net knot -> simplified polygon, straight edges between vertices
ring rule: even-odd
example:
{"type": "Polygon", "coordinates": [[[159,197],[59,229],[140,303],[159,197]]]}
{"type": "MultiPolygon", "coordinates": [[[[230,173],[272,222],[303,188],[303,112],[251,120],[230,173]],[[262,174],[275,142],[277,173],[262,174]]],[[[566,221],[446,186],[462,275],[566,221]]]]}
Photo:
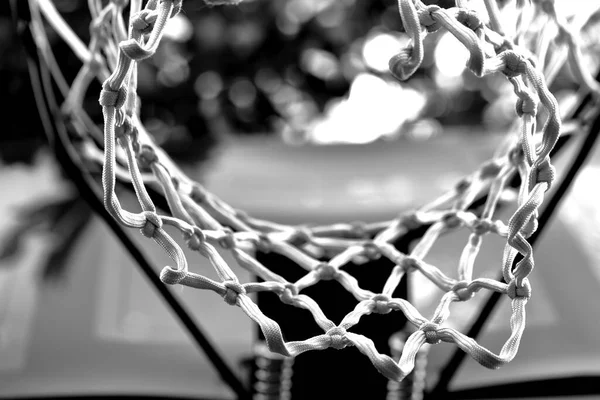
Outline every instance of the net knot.
{"type": "Polygon", "coordinates": [[[126,136],[131,135],[134,137],[134,141],[137,140],[137,133],[138,133],[137,129],[133,124],[130,116],[125,116],[121,124],[115,127],[115,138],[118,140],[123,138],[126,136]]]}
{"type": "Polygon", "coordinates": [[[443,215],[442,221],[447,228],[452,229],[460,227],[463,223],[463,222],[459,217],[456,211],[450,211],[443,215]]]}
{"type": "Polygon", "coordinates": [[[322,280],[327,281],[335,279],[339,273],[336,268],[326,263],[321,263],[316,267],[315,271],[319,280],[322,280]]]}
{"type": "Polygon", "coordinates": [[[134,30],[138,31],[143,34],[150,33],[153,28],[154,22],[152,17],[153,15],[151,11],[147,9],[144,9],[134,15],[131,22],[131,25],[134,30]]]}
{"type": "Polygon", "coordinates": [[[517,167],[523,163],[525,155],[522,147],[517,145],[508,152],[508,157],[512,165],[517,167]]]}
{"type": "Polygon", "coordinates": [[[419,329],[424,332],[426,341],[429,344],[437,344],[441,342],[441,340],[438,333],[439,325],[435,323],[428,321],[421,325],[419,329]]]}
{"type": "Polygon", "coordinates": [[[312,237],[312,233],[309,228],[304,227],[300,227],[295,229],[295,231],[290,239],[290,243],[297,247],[301,246],[310,242],[312,237]]]}
{"type": "Polygon", "coordinates": [[[110,87],[107,82],[105,82],[101,91],[99,99],[99,104],[103,107],[114,107],[118,109],[124,105],[127,98],[127,90],[125,86],[120,87],[119,89],[115,90],[110,87]]]}
{"type": "Polygon", "coordinates": [[[199,204],[203,203],[206,201],[207,197],[207,193],[205,189],[202,186],[198,185],[193,185],[190,195],[190,198],[195,202],[199,204]]]}
{"type": "Polygon", "coordinates": [[[223,236],[217,240],[219,241],[218,242],[221,247],[226,250],[230,250],[236,247],[236,243],[234,233],[229,227],[225,227],[223,230],[223,236]]]}
{"type": "Polygon", "coordinates": [[[187,272],[184,270],[174,269],[169,266],[165,266],[162,270],[160,274],[160,278],[163,283],[171,285],[179,284],[187,275],[187,272]]]}
{"type": "Polygon", "coordinates": [[[154,150],[151,146],[145,144],[141,146],[140,150],[137,155],[138,163],[141,168],[148,169],[154,163],[158,161],[158,158],[154,150]]]}
{"type": "Polygon", "coordinates": [[[376,242],[372,241],[368,241],[363,244],[363,250],[364,248],[363,255],[366,257],[370,260],[376,260],[380,258],[382,254],[379,246],[376,242]]]}
{"type": "Polygon", "coordinates": [[[350,223],[351,227],[352,235],[359,238],[366,238],[369,236],[368,235],[365,222],[359,221],[355,221],[350,223]]]}
{"type": "Polygon", "coordinates": [[[386,295],[382,294],[377,294],[371,298],[372,302],[372,309],[371,307],[372,312],[379,314],[389,314],[392,310],[389,305],[390,297],[386,295]]]}
{"type": "Polygon", "coordinates": [[[468,290],[469,283],[466,281],[459,281],[452,287],[452,291],[456,294],[460,301],[466,301],[474,297],[475,293],[468,290]]]}
{"type": "Polygon", "coordinates": [[[259,251],[265,254],[267,254],[271,252],[273,247],[272,242],[268,235],[265,233],[259,233],[258,236],[258,240],[256,244],[257,247],[259,251]]]}
{"type": "Polygon", "coordinates": [[[493,178],[497,177],[500,172],[502,168],[501,164],[497,161],[495,160],[491,160],[487,162],[480,168],[480,175],[482,179],[493,178]]]}
{"type": "Polygon", "coordinates": [[[227,304],[232,305],[236,305],[239,294],[240,295],[246,294],[246,290],[240,283],[233,280],[230,280],[223,282],[225,288],[224,299],[227,304]]]}
{"type": "Polygon", "coordinates": [[[290,283],[286,283],[280,295],[280,299],[285,303],[289,303],[288,304],[292,302],[294,297],[298,295],[298,290],[297,288],[294,284],[290,283]]]}
{"type": "Polygon", "coordinates": [[[512,51],[515,47],[514,43],[509,39],[505,37],[499,44],[494,46],[494,50],[495,49],[497,54],[501,54],[505,51],[512,51]]]}
{"type": "MultiPolygon", "coordinates": [[[[89,60],[87,65],[90,70],[90,72],[95,74],[98,75],[101,70],[105,65],[105,64],[101,57],[97,54],[94,54],[89,60]]],[[[105,45],[106,44],[102,43],[102,39],[99,39],[99,47],[101,47],[105,45]]]]}
{"type": "Polygon", "coordinates": [[[347,330],[342,327],[335,327],[330,329],[326,333],[330,339],[329,347],[339,350],[344,348],[348,345],[348,341],[346,337],[347,330]]]}
{"type": "Polygon", "coordinates": [[[519,117],[523,117],[523,114],[528,114],[534,117],[537,113],[537,109],[538,105],[532,94],[528,91],[524,91],[520,93],[516,103],[516,111],[519,117]]]}
{"type": "Polygon", "coordinates": [[[531,286],[527,278],[524,278],[522,282],[522,286],[518,287],[515,278],[508,284],[507,293],[510,299],[521,298],[525,298],[529,299],[531,296],[531,286]]]}
{"type": "Polygon", "coordinates": [[[516,77],[526,72],[527,70],[527,59],[523,56],[511,50],[508,50],[501,53],[505,66],[504,70],[504,74],[509,77],[516,77]]]}
{"type": "Polygon", "coordinates": [[[548,190],[554,181],[556,172],[554,166],[552,165],[549,157],[545,157],[542,162],[534,166],[534,170],[532,171],[532,175],[535,179],[530,186],[536,186],[534,185],[544,182],[548,184],[548,190]]]}
{"type": "Polygon", "coordinates": [[[454,188],[458,195],[465,193],[467,189],[468,190],[472,183],[470,178],[469,177],[465,177],[456,183],[454,188]]]}
{"type": "Polygon", "coordinates": [[[475,32],[476,32],[484,27],[483,23],[475,10],[460,8],[457,13],[456,18],[460,23],[464,25],[468,28],[475,32]]]}
{"type": "Polygon", "coordinates": [[[146,219],[145,225],[141,228],[141,232],[145,237],[149,238],[153,238],[155,234],[157,227],[159,230],[162,226],[162,221],[159,216],[155,213],[150,211],[142,212],[146,219]]]}
{"type": "Polygon", "coordinates": [[[492,220],[488,219],[478,219],[473,223],[472,228],[472,232],[476,234],[481,236],[486,234],[494,230],[495,226],[494,222],[492,220]]]}
{"type": "Polygon", "coordinates": [[[433,13],[440,10],[440,7],[436,5],[428,5],[418,11],[418,16],[420,24],[427,29],[428,32],[434,32],[440,29],[441,26],[434,16],[433,13]]]}
{"type": "MultiPolygon", "coordinates": [[[[95,37],[98,42],[98,47],[103,47],[107,42],[109,34],[108,33],[108,29],[103,18],[96,18],[91,21],[89,28],[90,35],[91,39],[95,37]]],[[[94,56],[93,60],[97,59],[94,56]]]]}
{"type": "Polygon", "coordinates": [[[194,251],[197,251],[201,249],[202,245],[206,240],[206,237],[204,233],[199,227],[195,226],[193,228],[193,232],[191,233],[187,239],[187,243],[188,247],[189,248],[194,251]]]}
{"type": "Polygon", "coordinates": [[[412,213],[407,213],[400,216],[400,224],[406,228],[408,230],[415,230],[420,227],[422,223],[418,216],[416,212],[410,212],[412,213]]]}
{"type": "Polygon", "coordinates": [[[399,265],[406,273],[410,273],[414,271],[419,269],[419,261],[415,258],[411,256],[405,256],[401,261],[399,265]]]}

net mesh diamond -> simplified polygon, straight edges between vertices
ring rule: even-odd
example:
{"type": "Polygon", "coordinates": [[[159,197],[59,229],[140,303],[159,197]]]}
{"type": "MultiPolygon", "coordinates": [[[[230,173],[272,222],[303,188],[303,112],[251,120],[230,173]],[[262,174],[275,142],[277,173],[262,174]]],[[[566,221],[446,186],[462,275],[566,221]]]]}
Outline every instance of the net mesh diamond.
{"type": "MultiPolygon", "coordinates": [[[[531,39],[527,26],[536,16],[545,16],[564,35],[570,66],[582,87],[597,93],[597,85],[583,65],[576,31],[556,12],[553,1],[516,1],[517,13],[516,29],[507,30],[495,0],[485,0],[485,15],[470,8],[470,2],[457,0],[455,7],[445,9],[416,0],[399,0],[397,9],[410,44],[390,60],[390,71],[400,80],[409,79],[424,61],[424,38],[435,31],[446,31],[456,37],[469,51],[468,69],[478,77],[502,73],[514,88],[517,126],[506,143],[491,158],[447,193],[414,211],[380,223],[342,223],[325,226],[288,226],[251,216],[232,207],[189,177],[156,145],[141,122],[137,93],[137,65],[155,54],[169,19],[181,12],[182,0],[134,0],[88,1],[92,19],[90,43],[83,43],[69,28],[49,0],[30,0],[36,30],[43,32],[43,20],[48,21],[83,61],[83,67],[69,88],[64,108],[77,129],[103,139],[103,150],[90,146],[84,156],[103,164],[104,207],[125,227],[135,228],[162,247],[174,263],[163,268],[160,277],[163,283],[213,291],[229,305],[240,307],[262,330],[269,350],[289,357],[308,351],[355,346],[387,378],[400,381],[412,371],[418,350],[426,343],[452,342],[485,367],[497,368],[515,358],[525,326],[527,305],[532,293],[528,278],[534,267],[533,251],[528,239],[536,231],[538,211],[556,175],[549,156],[561,133],[561,121],[557,102],[547,86],[546,79],[561,61],[536,57],[546,52],[550,44],[531,39]],[[498,355],[447,324],[453,302],[468,302],[480,290],[500,292],[512,301],[511,333],[498,355]],[[324,333],[301,341],[285,341],[278,323],[262,313],[249,294],[273,291],[283,303],[309,311],[324,333]],[[416,329],[408,338],[399,361],[377,351],[372,340],[351,330],[363,316],[374,313],[387,314],[386,318],[397,318],[401,312],[416,329]],[[357,306],[338,323],[329,319],[314,300],[302,292],[324,280],[336,281],[355,297],[357,306]],[[392,295],[405,274],[422,274],[444,292],[433,315],[423,315],[409,301],[392,295]],[[424,260],[439,237],[467,229],[470,234],[451,277],[424,260]],[[376,291],[366,290],[344,267],[351,262],[363,262],[384,256],[396,265],[383,286],[376,291]],[[504,281],[478,277],[476,259],[486,235],[498,235],[506,240],[504,252],[498,257],[504,281]],[[255,259],[256,251],[271,252],[286,256],[306,272],[295,282],[288,281],[255,259]],[[211,261],[219,280],[210,279],[189,265],[184,253],[165,228],[179,230],[189,248],[211,261]],[[82,107],[82,98],[95,78],[103,83],[99,99],[104,118],[103,133],[90,121],[82,107]],[[515,174],[520,178],[515,213],[506,221],[497,218],[499,201],[515,174]],[[132,183],[142,211],[136,213],[123,208],[115,191],[117,177],[132,183]],[[420,226],[428,228],[409,253],[400,252],[392,243],[420,226]],[[222,252],[229,252],[240,266],[261,281],[242,283],[222,256],[222,252]],[[150,187],[165,196],[170,214],[159,214],[146,188],[150,187]],[[474,201],[485,198],[484,206],[474,211],[474,201]],[[324,261],[323,254],[332,255],[324,261]]],[[[235,4],[239,0],[207,1],[212,5],[235,4]]],[[[44,35],[38,35],[38,46],[45,49],[44,35]]]]}

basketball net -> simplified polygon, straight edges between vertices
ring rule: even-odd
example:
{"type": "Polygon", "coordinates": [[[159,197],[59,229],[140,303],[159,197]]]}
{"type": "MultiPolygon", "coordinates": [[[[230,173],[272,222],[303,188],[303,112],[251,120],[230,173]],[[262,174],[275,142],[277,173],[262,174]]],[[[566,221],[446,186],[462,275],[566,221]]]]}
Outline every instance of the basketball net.
{"type": "MultiPolygon", "coordinates": [[[[510,133],[510,140],[494,156],[441,197],[393,220],[367,224],[341,223],[324,226],[289,226],[260,219],[232,207],[184,174],[153,140],[140,120],[137,88],[137,65],[154,54],[161,41],[167,21],[181,10],[182,0],[148,0],[143,8],[143,0],[87,0],[92,19],[90,43],[84,44],[55,9],[51,0],[29,0],[38,47],[49,65],[54,65],[42,22],[47,20],[84,63],[72,84],[62,84],[66,99],[63,110],[87,145],[83,157],[103,165],[104,206],[125,227],[139,229],[143,235],[155,241],[174,262],[162,270],[160,277],[165,284],[214,291],[229,305],[240,307],[262,329],[269,351],[292,357],[308,351],[355,346],[385,377],[399,382],[413,370],[418,350],[426,344],[454,343],[486,368],[497,368],[511,361],[517,353],[526,322],[526,306],[533,292],[528,278],[535,266],[529,238],[536,232],[538,211],[556,175],[549,156],[562,131],[558,103],[546,84],[567,60],[582,89],[598,95],[600,89],[582,62],[578,33],[588,20],[567,21],[556,12],[553,0],[509,1],[507,6],[514,7],[516,20],[503,20],[496,0],[483,0],[486,12],[478,13],[469,7],[473,2],[456,0],[456,7],[445,9],[416,0],[399,0],[399,15],[411,43],[390,60],[390,70],[399,80],[408,80],[424,61],[424,37],[435,31],[449,31],[469,52],[468,69],[478,77],[502,73],[514,89],[519,127],[510,133]],[[446,323],[453,303],[470,301],[479,290],[498,292],[509,297],[513,308],[510,320],[511,333],[497,355],[446,323]],[[351,331],[361,318],[372,313],[396,315],[400,311],[415,328],[406,341],[398,362],[388,355],[379,353],[371,339],[351,331]],[[284,304],[309,311],[324,333],[301,341],[285,341],[279,325],[261,311],[249,295],[259,292],[274,292],[284,304]],[[354,296],[358,304],[339,323],[329,319],[314,300],[301,292],[323,280],[335,280],[354,296]],[[424,315],[407,300],[392,296],[404,274],[422,274],[444,292],[433,315],[424,315]],[[445,275],[439,268],[424,261],[439,237],[465,229],[471,232],[452,276],[445,275]],[[361,262],[384,257],[396,264],[381,290],[367,290],[343,268],[349,262],[361,262]],[[507,241],[500,261],[504,282],[477,276],[475,265],[485,235],[498,235],[507,241]],[[258,251],[284,255],[306,271],[302,278],[291,283],[262,264],[253,255],[258,251]],[[178,230],[190,248],[209,260],[219,278],[214,280],[189,267],[185,254],[165,228],[178,230]],[[104,132],[100,132],[83,109],[83,99],[91,82],[96,79],[103,83],[99,99],[104,118],[104,132]],[[515,213],[506,221],[497,218],[498,203],[515,173],[521,178],[515,213]],[[132,184],[141,208],[139,212],[124,209],[115,191],[117,177],[132,184]],[[391,244],[417,227],[429,227],[410,252],[402,253],[391,244]],[[219,252],[229,252],[240,266],[261,282],[241,282],[219,252]],[[539,39],[541,30],[551,28],[562,37],[567,58],[549,48],[557,44],[539,39]],[[150,187],[165,196],[170,214],[160,215],[146,188],[150,187]],[[536,33],[528,29],[537,17],[550,21],[536,33]],[[485,197],[481,212],[470,209],[474,200],[485,197]],[[102,151],[88,139],[94,135],[104,141],[102,151]],[[122,15],[130,15],[127,24],[122,15]]],[[[237,3],[241,0],[204,0],[211,5],[237,3]]]]}

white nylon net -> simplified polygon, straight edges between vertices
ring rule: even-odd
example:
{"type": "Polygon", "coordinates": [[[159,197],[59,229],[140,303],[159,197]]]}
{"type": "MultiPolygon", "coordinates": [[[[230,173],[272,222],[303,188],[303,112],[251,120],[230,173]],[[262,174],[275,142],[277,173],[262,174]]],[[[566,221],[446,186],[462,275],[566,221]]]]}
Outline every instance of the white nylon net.
{"type": "MultiPolygon", "coordinates": [[[[65,107],[74,125],[82,131],[103,136],[104,152],[89,150],[86,157],[103,163],[104,205],[113,217],[126,227],[135,228],[162,247],[175,263],[162,269],[161,278],[164,283],[214,291],[228,303],[239,307],[260,326],[270,350],[291,357],[307,351],[355,346],[389,379],[400,381],[412,371],[418,349],[426,343],[453,342],[486,368],[497,368],[515,358],[526,322],[526,305],[532,293],[528,278],[534,267],[533,251],[527,239],[536,231],[538,210],[555,177],[549,155],[560,135],[561,124],[557,101],[548,89],[545,78],[564,62],[564,58],[535,57],[546,53],[550,45],[537,39],[526,26],[542,14],[564,37],[571,69],[583,88],[598,93],[597,85],[583,65],[577,34],[586,21],[574,28],[556,13],[553,1],[516,1],[516,29],[505,29],[496,0],[480,0],[485,4],[486,16],[475,12],[467,0],[456,0],[456,7],[445,9],[416,0],[399,0],[399,14],[411,43],[390,61],[390,70],[401,80],[409,79],[423,61],[423,39],[428,33],[443,30],[451,33],[469,50],[468,68],[477,76],[504,74],[517,95],[516,110],[520,125],[511,135],[511,139],[487,162],[456,185],[452,190],[418,209],[387,222],[368,224],[340,224],[313,227],[284,225],[258,219],[228,205],[188,177],[156,146],[140,120],[136,92],[138,63],[152,56],[158,47],[167,21],[181,10],[182,0],[130,0],[87,0],[92,18],[90,43],[84,44],[66,25],[50,0],[29,0],[39,32],[44,17],[83,60],[83,67],[69,88],[65,107]],[[497,355],[460,332],[445,325],[454,302],[467,302],[481,289],[503,293],[512,300],[511,335],[497,355]],[[399,361],[378,352],[370,338],[351,332],[362,317],[372,313],[389,314],[392,319],[397,311],[403,313],[416,330],[408,339],[399,361]],[[276,293],[283,303],[309,311],[324,334],[300,341],[285,342],[279,324],[262,313],[249,294],[266,291],[276,293]],[[404,274],[421,273],[445,292],[433,315],[424,316],[407,300],[391,297],[404,274]],[[323,280],[335,280],[355,297],[358,305],[339,322],[330,321],[315,301],[301,292],[323,280]],[[452,276],[447,276],[439,268],[424,261],[439,237],[464,229],[471,233],[452,276]],[[475,263],[484,237],[490,233],[507,239],[501,265],[504,282],[477,277],[475,263]],[[365,290],[343,267],[347,264],[383,257],[396,264],[380,291],[365,290]],[[305,276],[291,283],[255,259],[256,250],[284,255],[306,270],[305,276]],[[165,225],[179,230],[190,248],[210,260],[220,280],[211,280],[189,265],[181,248],[165,229],[165,225]],[[105,123],[103,135],[86,116],[81,103],[90,82],[96,79],[104,83],[100,98],[105,123]],[[497,205],[513,174],[521,176],[516,211],[506,222],[496,218],[497,205]],[[115,192],[116,177],[132,182],[142,212],[124,210],[115,192]],[[429,227],[408,255],[397,250],[391,243],[420,225],[429,227]],[[232,253],[239,266],[264,281],[241,283],[216,248],[232,253]],[[171,215],[159,215],[145,187],[149,186],[165,195],[171,215]],[[470,211],[473,201],[483,196],[487,197],[481,212],[470,211]],[[320,260],[324,254],[331,255],[327,261],[320,260]],[[543,109],[542,118],[537,116],[538,108],[543,109]],[[128,24],[122,18],[127,10],[128,24]],[[518,254],[522,256],[513,269],[518,254]]],[[[232,4],[240,1],[205,1],[210,4],[232,4]]],[[[39,48],[47,45],[39,34],[39,48]]]]}

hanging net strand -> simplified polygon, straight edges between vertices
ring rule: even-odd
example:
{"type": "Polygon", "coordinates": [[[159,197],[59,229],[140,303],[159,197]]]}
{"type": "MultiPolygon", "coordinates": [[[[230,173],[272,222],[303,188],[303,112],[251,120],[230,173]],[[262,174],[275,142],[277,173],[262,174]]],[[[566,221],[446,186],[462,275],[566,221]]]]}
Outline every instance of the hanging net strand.
{"type": "MultiPolygon", "coordinates": [[[[185,175],[153,140],[140,120],[137,91],[137,64],[153,56],[161,42],[167,22],[181,10],[182,0],[149,0],[144,7],[141,0],[88,1],[92,18],[90,43],[86,46],[70,29],[48,0],[30,0],[32,9],[39,9],[61,37],[71,46],[84,64],[68,93],[65,109],[78,128],[104,139],[103,153],[88,141],[85,156],[103,164],[104,205],[114,219],[126,227],[139,229],[142,235],[155,241],[173,261],[162,269],[160,277],[165,284],[215,291],[229,305],[240,307],[260,327],[270,351],[294,357],[306,351],[354,346],[368,358],[386,378],[399,381],[412,372],[419,349],[425,344],[454,343],[486,368],[497,368],[511,361],[517,353],[526,322],[526,305],[533,292],[528,278],[535,266],[529,238],[536,232],[538,211],[556,176],[549,156],[561,133],[560,111],[540,67],[544,62],[506,33],[495,0],[484,0],[489,21],[469,8],[466,1],[456,0],[456,7],[446,9],[413,0],[398,0],[399,16],[411,43],[390,60],[390,70],[399,80],[409,80],[423,62],[425,35],[442,30],[456,37],[469,53],[467,68],[477,77],[502,73],[514,88],[516,113],[520,126],[511,135],[510,145],[499,150],[494,157],[439,198],[410,213],[380,223],[345,223],[312,227],[289,226],[256,218],[234,208],[185,175]],[[453,303],[468,301],[481,289],[508,295],[512,302],[511,335],[497,355],[457,330],[446,325],[453,303]],[[378,352],[372,340],[351,330],[364,316],[374,313],[394,315],[399,310],[416,329],[407,339],[399,359],[378,352]],[[324,333],[301,341],[285,341],[279,324],[264,314],[249,295],[260,292],[273,292],[285,304],[309,311],[324,333]],[[404,274],[420,273],[444,292],[434,313],[428,319],[407,300],[392,297],[404,274]],[[329,319],[314,300],[301,292],[321,281],[336,281],[355,297],[357,304],[338,324],[329,319]],[[458,261],[455,276],[449,276],[425,260],[439,237],[465,228],[471,233],[458,261]],[[388,258],[395,266],[380,291],[365,290],[344,268],[350,262],[362,262],[381,257],[388,258]],[[506,241],[501,266],[504,282],[475,276],[475,264],[485,235],[502,236],[506,241]],[[286,257],[306,271],[303,277],[291,283],[254,258],[255,251],[275,253],[286,257]],[[99,100],[104,119],[104,130],[100,133],[82,109],[82,99],[94,78],[103,82],[99,100]],[[166,230],[167,226],[178,230],[189,248],[209,260],[218,278],[212,280],[191,268],[181,248],[166,230]],[[497,218],[496,213],[502,195],[514,173],[520,177],[517,208],[507,222],[497,218]],[[132,183],[141,212],[124,210],[115,191],[117,177],[132,183]],[[393,247],[395,241],[421,225],[428,228],[408,254],[393,247]],[[229,252],[240,267],[263,281],[242,283],[220,253],[229,252]],[[147,188],[163,195],[168,205],[168,214],[160,214],[147,188]],[[484,196],[486,200],[481,213],[471,211],[472,202],[484,196]],[[127,25],[123,19],[123,10],[130,11],[127,25]],[[544,109],[544,121],[540,121],[538,110],[544,109]]],[[[535,13],[546,13],[569,38],[565,44],[573,56],[580,52],[573,28],[560,18],[548,1],[519,2],[519,7],[535,7],[535,13]]],[[[598,93],[579,57],[570,57],[583,89],[598,93]]],[[[208,5],[237,4],[239,0],[211,0],[208,5]]]]}

